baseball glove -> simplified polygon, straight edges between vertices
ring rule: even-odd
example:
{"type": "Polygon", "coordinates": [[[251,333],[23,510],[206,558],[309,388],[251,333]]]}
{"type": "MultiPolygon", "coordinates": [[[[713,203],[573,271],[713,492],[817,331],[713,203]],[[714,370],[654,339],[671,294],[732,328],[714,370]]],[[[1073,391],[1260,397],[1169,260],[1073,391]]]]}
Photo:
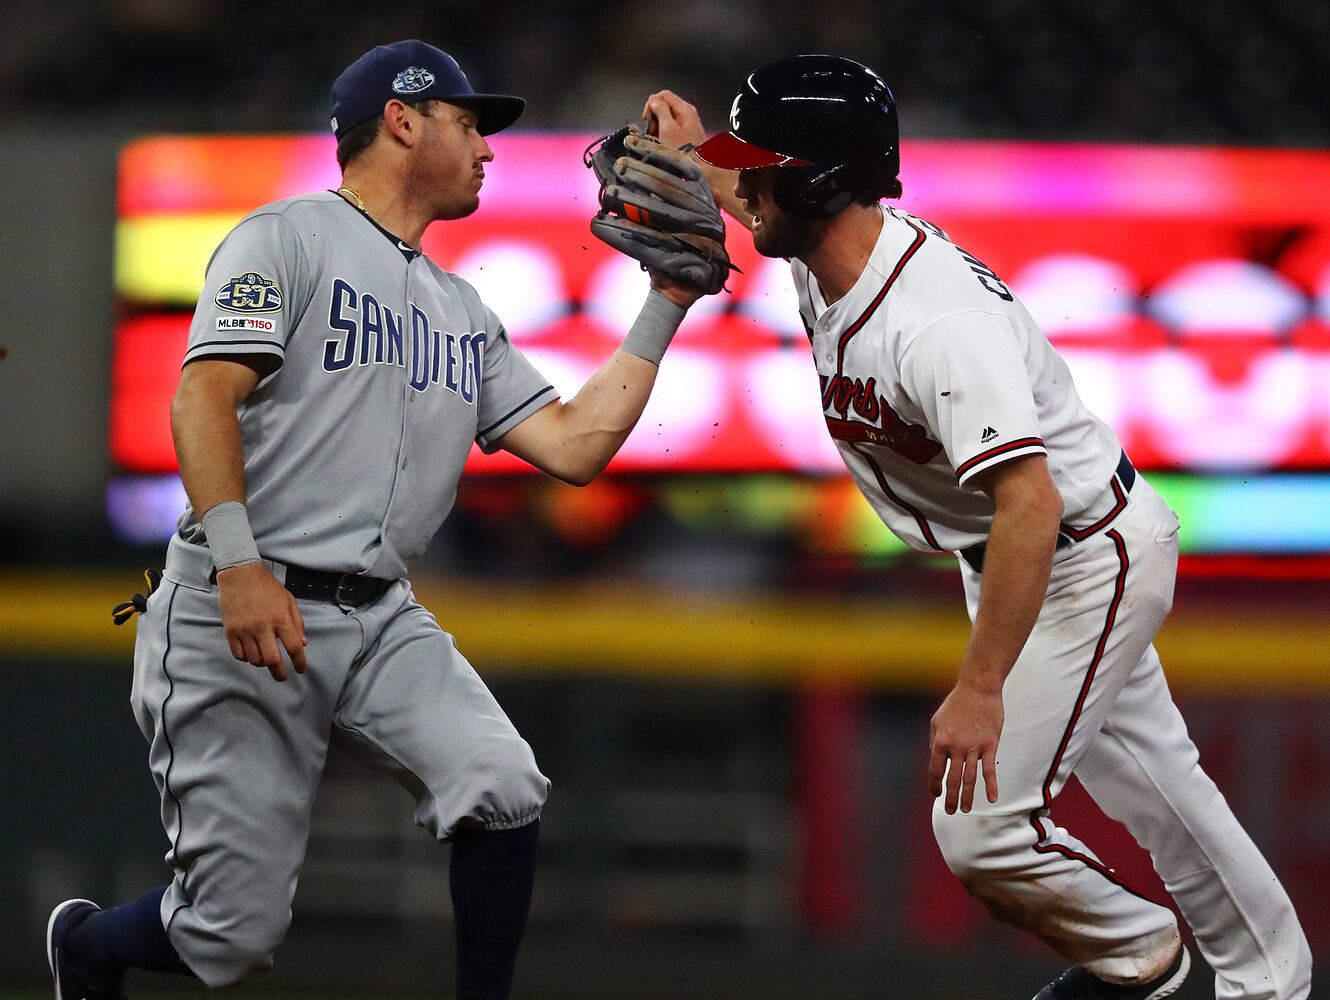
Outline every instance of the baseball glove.
{"type": "Polygon", "coordinates": [[[724,246],[725,226],[709,185],[696,162],[683,150],[670,149],[634,122],[598,139],[585,152],[584,161],[600,180],[600,211],[590,222],[591,231],[606,244],[639,261],[645,270],[661,273],[673,281],[711,295],[723,289],[730,270],[734,270],[724,246]]]}

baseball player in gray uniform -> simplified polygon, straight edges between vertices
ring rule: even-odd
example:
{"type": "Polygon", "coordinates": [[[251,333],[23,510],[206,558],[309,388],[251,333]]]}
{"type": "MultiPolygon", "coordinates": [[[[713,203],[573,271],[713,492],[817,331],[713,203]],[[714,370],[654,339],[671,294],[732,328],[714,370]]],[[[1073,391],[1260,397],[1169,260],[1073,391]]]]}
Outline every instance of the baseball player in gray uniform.
{"type": "Polygon", "coordinates": [[[418,40],[377,47],[346,68],[332,88],[333,121],[343,186],[263,206],[234,228],[210,259],[171,419],[189,505],[169,546],[161,584],[140,600],[132,704],[149,747],[175,879],[126,905],[104,909],[87,900],[66,900],[50,916],[46,943],[57,1000],[116,998],[127,968],[191,974],[216,988],[268,967],[290,921],[290,907],[306,847],[311,808],[331,739],[394,777],[414,795],[416,823],[452,846],[450,886],[456,921],[457,997],[468,1000],[507,998],[531,897],[539,816],[550,786],[532,753],[450,636],[415,599],[405,574],[447,515],[471,444],[510,451],[559,479],[583,485],[604,469],[642,413],[665,348],[697,291],[652,273],[652,292],[620,348],[567,404],[510,341],[499,319],[465,281],[441,269],[418,250],[428,224],[474,213],[491,150],[484,137],[515,122],[525,104],[520,98],[475,93],[453,57],[418,40]]]}

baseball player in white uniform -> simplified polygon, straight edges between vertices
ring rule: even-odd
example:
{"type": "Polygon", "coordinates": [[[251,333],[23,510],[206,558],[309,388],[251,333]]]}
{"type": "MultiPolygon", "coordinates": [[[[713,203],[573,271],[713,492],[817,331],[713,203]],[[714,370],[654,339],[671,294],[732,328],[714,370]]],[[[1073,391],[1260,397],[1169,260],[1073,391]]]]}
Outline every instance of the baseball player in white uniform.
{"type": "Polygon", "coordinates": [[[188,506],[170,543],[159,585],[120,610],[124,619],[140,610],[132,700],[158,787],[173,881],[110,909],[79,898],[57,905],[48,923],[47,950],[57,1000],[113,1000],[128,968],[193,975],[214,988],[267,968],[288,927],[316,790],[331,741],[397,779],[415,798],[418,825],[452,845],[450,884],[456,932],[456,996],[461,1000],[504,1000],[509,993],[532,892],[540,814],[550,786],[529,748],[452,639],[414,596],[406,574],[449,511],[470,448],[506,449],[561,480],[586,484],[604,468],[640,417],[671,336],[699,291],[652,271],[652,290],[622,345],[567,404],[509,339],[498,317],[465,281],[440,269],[418,249],[428,224],[474,213],[491,149],[484,137],[515,122],[525,104],[520,98],[475,93],[452,56],[414,39],[376,48],[351,64],[333,84],[332,119],[343,185],[257,208],[228,235],[209,263],[171,415],[188,506]]]}
{"type": "Polygon", "coordinates": [[[759,253],[789,258],[822,391],[826,424],[854,480],[885,523],[916,550],[957,553],[973,629],[953,688],[933,717],[930,767],[935,837],[950,868],[993,915],[1039,936],[1074,965],[1038,994],[1037,1000],[1155,1000],[1176,992],[1191,963],[1173,912],[1139,894],[1049,814],[1054,800],[1074,772],[1106,814],[1124,824],[1146,850],[1195,935],[1223,1000],[1305,1000],[1310,990],[1310,953],[1293,908],[1275,875],[1206,773],[1168,689],[1152,640],[1171,607],[1176,570],[1178,519],[1125,456],[1113,431],[1084,407],[1065,364],[999,276],[934,226],[880,201],[900,196],[897,112],[889,88],[873,71],[849,59],[809,55],[780,60],[752,72],[734,101],[729,131],[706,141],[695,108],[665,90],[646,102],[668,144],[695,143],[723,206],[751,229],[759,253]]]}

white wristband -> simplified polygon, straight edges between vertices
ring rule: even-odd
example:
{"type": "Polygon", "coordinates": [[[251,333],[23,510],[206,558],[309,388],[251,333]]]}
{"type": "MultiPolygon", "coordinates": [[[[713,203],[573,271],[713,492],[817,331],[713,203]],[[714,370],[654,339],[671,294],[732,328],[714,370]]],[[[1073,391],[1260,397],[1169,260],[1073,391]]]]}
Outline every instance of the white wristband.
{"type": "Polygon", "coordinates": [[[687,313],[687,309],[673,302],[653,287],[649,293],[638,316],[622,342],[621,349],[658,366],[679,326],[687,313]]]}
{"type": "Polygon", "coordinates": [[[238,565],[258,561],[260,557],[249,522],[245,505],[238,501],[227,501],[214,506],[202,516],[201,521],[216,570],[220,571],[238,565]]]}

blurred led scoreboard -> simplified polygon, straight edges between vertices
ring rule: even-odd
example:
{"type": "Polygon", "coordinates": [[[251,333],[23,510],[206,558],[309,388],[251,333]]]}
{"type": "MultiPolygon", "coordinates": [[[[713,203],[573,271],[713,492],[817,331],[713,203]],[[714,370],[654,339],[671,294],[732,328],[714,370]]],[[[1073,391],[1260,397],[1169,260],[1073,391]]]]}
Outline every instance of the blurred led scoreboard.
{"type": "MultiPolygon", "coordinates": [[[[1302,548],[1330,548],[1330,478],[1305,473],[1330,471],[1330,153],[1295,151],[923,141],[904,144],[904,208],[934,222],[1001,274],[1068,360],[1083,398],[1114,426],[1140,468],[1207,474],[1211,491],[1238,474],[1301,472],[1265,480],[1266,489],[1287,480],[1300,507],[1323,505],[1300,530],[1302,548]]],[[[232,225],[255,206],[294,194],[338,186],[331,139],[309,136],[147,138],[125,147],[120,164],[115,280],[120,305],[112,376],[110,447],[119,477],[111,504],[149,503],[152,483],[175,472],[168,417],[190,316],[210,253],[232,225]]],[[[567,399],[612,350],[640,306],[647,280],[636,265],[595,241],[585,225],[596,208],[596,185],[580,159],[588,136],[507,134],[498,137],[476,215],[430,228],[423,247],[437,262],[469,279],[533,360],[567,399]]],[[[610,469],[622,472],[843,472],[820,415],[819,392],[786,263],[758,257],[746,232],[731,222],[729,250],[744,273],[733,277],[730,294],[704,299],[691,312],[664,363],[649,409],[610,469]]],[[[469,468],[510,473],[527,467],[507,454],[484,456],[476,449],[469,468]]]]}

